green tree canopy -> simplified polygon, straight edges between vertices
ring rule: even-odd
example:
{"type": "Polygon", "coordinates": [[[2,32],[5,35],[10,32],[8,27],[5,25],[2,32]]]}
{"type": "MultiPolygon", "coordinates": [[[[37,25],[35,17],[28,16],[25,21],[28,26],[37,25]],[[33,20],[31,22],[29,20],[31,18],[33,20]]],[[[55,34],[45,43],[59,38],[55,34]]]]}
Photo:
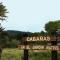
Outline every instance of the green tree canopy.
{"type": "Polygon", "coordinates": [[[56,20],[58,21],[51,21],[45,24],[45,30],[49,33],[56,33],[59,29],[60,31],[60,20],[56,20]]]}
{"type": "Polygon", "coordinates": [[[0,4],[0,20],[6,20],[4,19],[8,16],[6,16],[7,11],[6,6],[4,6],[1,2],[0,4]]]}

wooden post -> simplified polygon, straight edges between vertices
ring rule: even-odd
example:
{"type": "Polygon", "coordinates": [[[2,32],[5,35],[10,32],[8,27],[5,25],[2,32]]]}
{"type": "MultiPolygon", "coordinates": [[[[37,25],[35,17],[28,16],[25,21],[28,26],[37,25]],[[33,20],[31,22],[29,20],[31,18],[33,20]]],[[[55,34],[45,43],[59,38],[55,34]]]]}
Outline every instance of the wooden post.
{"type": "MultiPolygon", "coordinates": [[[[24,45],[25,45],[24,54],[23,60],[28,60],[29,53],[28,55],[28,49],[26,49],[26,46],[28,43],[25,38],[24,45]]],[[[24,37],[27,37],[29,35],[25,34],[24,37]]]]}
{"type": "MultiPolygon", "coordinates": [[[[51,54],[51,60],[57,60],[57,50],[52,50],[51,52],[52,56],[51,54]]],[[[51,41],[51,45],[57,45],[57,36],[55,34],[56,40],[55,41],[51,41]]]]}
{"type": "Polygon", "coordinates": [[[26,49],[24,49],[24,60],[28,60],[28,50],[26,49]]]}
{"type": "Polygon", "coordinates": [[[52,58],[51,56],[52,60],[57,60],[57,51],[53,51],[52,49],[52,58]]]}

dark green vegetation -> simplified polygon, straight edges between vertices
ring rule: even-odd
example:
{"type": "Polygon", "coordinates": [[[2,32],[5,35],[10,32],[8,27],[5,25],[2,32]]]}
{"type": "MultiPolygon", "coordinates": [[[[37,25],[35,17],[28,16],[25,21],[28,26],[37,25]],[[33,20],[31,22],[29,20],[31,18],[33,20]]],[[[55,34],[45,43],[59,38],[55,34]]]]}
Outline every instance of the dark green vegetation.
{"type": "Polygon", "coordinates": [[[51,34],[60,33],[60,20],[56,20],[58,21],[51,21],[45,24],[45,29],[47,32],[47,33],[51,34]]]}
{"type": "Polygon", "coordinates": [[[4,18],[8,17],[6,15],[7,11],[6,6],[4,6],[1,2],[0,4],[0,20],[2,20],[2,21],[6,19],[4,18]]]}

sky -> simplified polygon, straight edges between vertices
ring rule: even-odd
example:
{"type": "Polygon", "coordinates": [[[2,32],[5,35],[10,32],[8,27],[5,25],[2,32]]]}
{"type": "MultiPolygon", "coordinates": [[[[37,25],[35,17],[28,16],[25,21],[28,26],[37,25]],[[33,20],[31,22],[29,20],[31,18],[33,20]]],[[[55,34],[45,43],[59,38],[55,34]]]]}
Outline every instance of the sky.
{"type": "Polygon", "coordinates": [[[6,18],[7,20],[3,22],[2,21],[2,26],[7,30],[15,30],[20,31],[24,31],[28,32],[26,31],[31,32],[39,32],[45,29],[44,28],[44,27],[47,22],[51,21],[60,20],[60,0],[0,0],[0,2],[4,2],[3,3],[6,7],[7,8],[9,13],[6,15],[9,17],[6,18]]]}

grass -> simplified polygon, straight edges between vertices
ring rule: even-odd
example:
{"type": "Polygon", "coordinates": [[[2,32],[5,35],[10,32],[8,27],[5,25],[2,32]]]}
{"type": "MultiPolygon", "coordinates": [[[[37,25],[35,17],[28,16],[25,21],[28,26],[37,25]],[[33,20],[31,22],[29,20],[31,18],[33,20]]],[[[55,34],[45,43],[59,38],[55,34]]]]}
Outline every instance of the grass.
{"type": "MultiPolygon", "coordinates": [[[[7,48],[3,50],[2,56],[1,60],[22,60],[23,54],[23,50],[17,49],[18,48],[13,49],[9,48],[7,48]]],[[[30,50],[29,53],[29,60],[51,60],[51,51],[43,50],[45,51],[40,50],[38,51],[30,50]]],[[[60,60],[60,52],[58,50],[58,57],[60,60]]]]}
{"type": "Polygon", "coordinates": [[[4,49],[3,51],[1,60],[21,60],[21,58],[23,54],[22,52],[24,51],[17,49],[4,49]]]}
{"type": "Polygon", "coordinates": [[[41,50],[38,52],[34,52],[34,50],[31,54],[30,52],[29,60],[51,60],[51,52],[50,51],[46,52],[48,51],[41,51],[41,50]]]}

